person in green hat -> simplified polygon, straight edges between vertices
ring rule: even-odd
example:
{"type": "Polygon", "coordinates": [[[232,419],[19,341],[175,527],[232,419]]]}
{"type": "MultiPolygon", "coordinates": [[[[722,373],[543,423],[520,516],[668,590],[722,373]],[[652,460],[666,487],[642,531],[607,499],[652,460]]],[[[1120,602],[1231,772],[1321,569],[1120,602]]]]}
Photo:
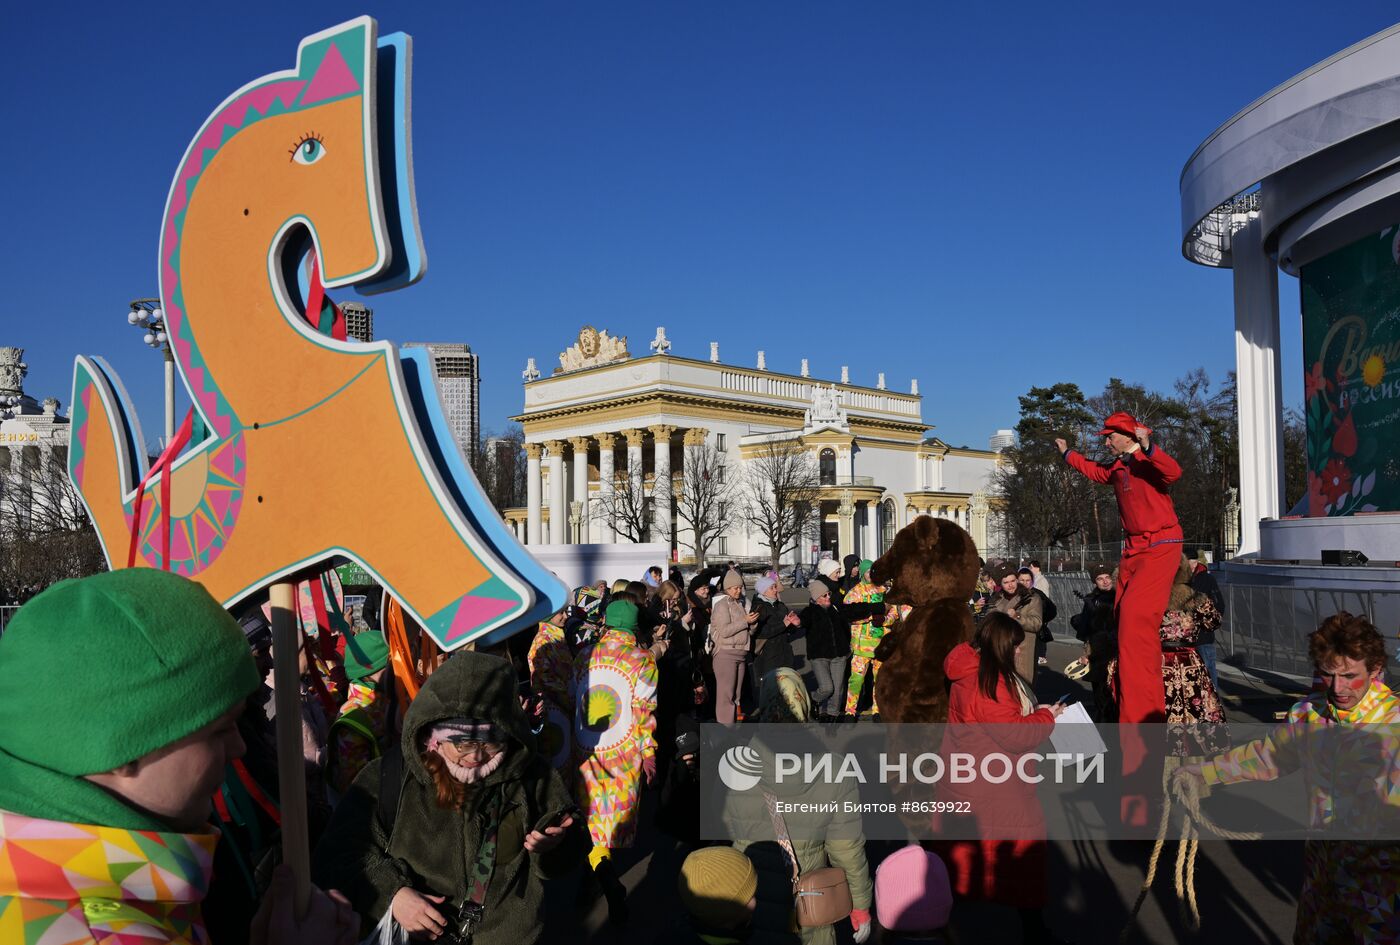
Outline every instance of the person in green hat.
{"type": "MultiPolygon", "coordinates": [[[[219,834],[208,825],[212,796],[224,777],[225,765],[245,753],[236,722],[260,680],[241,628],[199,584],[157,569],[120,570],[55,584],[22,607],[0,637],[0,658],[8,683],[0,689],[0,930],[19,930],[23,941],[54,935],[66,942],[124,939],[128,930],[148,942],[209,942],[201,914],[219,834]]],[[[347,905],[317,892],[306,922],[294,920],[288,876],[278,877],[252,924],[252,942],[353,942],[357,921],[347,905]]]]}
{"type": "MultiPolygon", "coordinates": [[[[871,690],[871,715],[878,718],[879,711],[874,695],[874,687],[880,664],[874,657],[875,650],[887,630],[887,624],[893,622],[897,613],[891,605],[884,613],[877,613],[864,620],[851,624],[851,662],[847,696],[844,712],[854,720],[867,676],[871,690]]],[[[869,576],[873,563],[869,558],[859,562],[860,581],[848,590],[843,600],[843,604],[884,604],[885,586],[871,583],[869,576]]]]}
{"type": "Polygon", "coordinates": [[[335,799],[344,796],[357,775],[369,761],[380,756],[389,738],[392,679],[388,678],[389,648],[383,633],[377,630],[369,630],[347,636],[345,651],[345,671],[349,683],[346,700],[331,727],[327,768],[329,786],[335,799]]]}
{"type": "Polygon", "coordinates": [[[636,834],[643,777],[649,784],[656,775],[655,715],[658,672],[654,657],[635,640],[639,609],[629,601],[614,601],[606,607],[603,630],[595,642],[580,651],[574,662],[574,739],[576,764],[579,775],[575,782],[576,797],[585,817],[594,848],[588,859],[608,901],[610,920],[619,925],[626,917],[626,892],[612,865],[611,850],[633,846],[636,834]]]}

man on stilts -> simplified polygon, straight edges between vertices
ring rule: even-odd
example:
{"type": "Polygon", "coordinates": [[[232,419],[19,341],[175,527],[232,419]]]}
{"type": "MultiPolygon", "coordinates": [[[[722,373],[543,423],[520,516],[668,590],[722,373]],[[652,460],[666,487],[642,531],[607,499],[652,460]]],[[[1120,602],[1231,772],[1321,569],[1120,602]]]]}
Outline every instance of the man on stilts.
{"type": "MultiPolygon", "coordinates": [[[[1117,498],[1124,537],[1116,594],[1119,658],[1119,684],[1117,690],[1120,724],[1166,723],[1165,700],[1159,627],[1168,602],[1172,581],[1180,562],[1183,534],[1167,488],[1182,476],[1180,465],[1164,451],[1150,442],[1151,430],[1121,410],[1107,418],[1100,432],[1115,461],[1107,466],[1097,465],[1059,439],[1054,442],[1069,465],[1094,482],[1112,484],[1117,498]]],[[[1139,731],[1131,729],[1122,733],[1124,787],[1135,784],[1155,793],[1157,780],[1144,765],[1146,746],[1139,731]]],[[[1126,791],[1121,812],[1125,823],[1141,827],[1150,821],[1143,795],[1132,789],[1126,791]]]]}

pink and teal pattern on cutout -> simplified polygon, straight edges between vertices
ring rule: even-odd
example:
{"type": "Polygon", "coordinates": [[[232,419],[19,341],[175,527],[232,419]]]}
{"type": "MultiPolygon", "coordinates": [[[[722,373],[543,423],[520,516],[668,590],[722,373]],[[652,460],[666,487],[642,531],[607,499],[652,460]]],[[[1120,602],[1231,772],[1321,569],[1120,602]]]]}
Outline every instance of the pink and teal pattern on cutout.
{"type": "MultiPolygon", "coordinates": [[[[222,552],[234,530],[245,494],[246,480],[246,442],[241,431],[231,438],[224,440],[207,449],[208,470],[203,494],[193,508],[178,516],[171,515],[170,551],[171,571],[189,578],[208,567],[222,552]]],[[[71,412],[73,433],[70,438],[70,466],[74,481],[80,491],[85,490],[85,459],[92,428],[90,421],[93,398],[101,396],[94,378],[79,366],[74,404],[71,412]]],[[[160,545],[161,499],[157,481],[148,487],[141,508],[142,517],[138,554],[150,567],[163,567],[160,545]]],[[[132,525],[135,494],[122,503],[128,531],[132,525]]]]}
{"type": "Polygon", "coordinates": [[[473,588],[464,596],[428,618],[425,628],[443,648],[453,648],[460,639],[499,616],[520,606],[520,596],[498,577],[492,577],[473,588]]]}
{"type": "MultiPolygon", "coordinates": [[[[245,494],[246,476],[246,440],[241,432],[215,445],[208,453],[208,471],[204,491],[194,508],[185,514],[170,517],[170,571],[187,577],[193,576],[209,566],[219,556],[234,530],[245,494]]],[[[152,487],[143,501],[141,512],[139,555],[153,568],[162,568],[160,525],[162,518],[160,490],[152,487]]],[[[127,501],[124,509],[129,529],[135,501],[127,501]]]]}
{"type": "Polygon", "coordinates": [[[93,398],[99,396],[90,376],[79,367],[75,387],[76,392],[74,401],[70,408],[70,422],[69,465],[72,478],[80,494],[86,489],[84,480],[86,447],[91,431],[91,403],[93,398]]]}
{"type": "Polygon", "coordinates": [[[291,113],[362,93],[364,82],[362,56],[364,27],[344,31],[306,48],[301,63],[301,78],[273,80],[243,93],[211,119],[202,130],[176,174],[162,231],[160,277],[166,322],[174,352],[182,367],[191,393],[216,436],[228,437],[242,426],[218,388],[216,380],[208,375],[205,361],[185,315],[185,302],[179,277],[181,237],[188,203],[205,168],[228,140],[243,129],[270,116],[291,113]]]}

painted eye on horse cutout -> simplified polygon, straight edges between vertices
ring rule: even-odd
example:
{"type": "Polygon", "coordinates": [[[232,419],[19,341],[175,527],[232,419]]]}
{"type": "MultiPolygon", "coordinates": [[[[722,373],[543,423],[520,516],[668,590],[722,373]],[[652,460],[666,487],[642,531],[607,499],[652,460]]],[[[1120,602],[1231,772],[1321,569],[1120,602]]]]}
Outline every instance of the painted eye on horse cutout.
{"type": "Polygon", "coordinates": [[[302,138],[292,150],[292,160],[301,165],[311,165],[322,159],[327,152],[322,139],[314,133],[310,133],[302,138]]]}

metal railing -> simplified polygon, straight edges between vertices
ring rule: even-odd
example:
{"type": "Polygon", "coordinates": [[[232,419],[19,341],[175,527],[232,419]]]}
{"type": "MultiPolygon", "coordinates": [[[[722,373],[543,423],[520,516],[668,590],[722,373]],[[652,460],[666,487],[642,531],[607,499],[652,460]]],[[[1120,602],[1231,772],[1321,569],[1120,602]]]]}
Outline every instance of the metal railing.
{"type": "Polygon", "coordinates": [[[1341,589],[1312,587],[1237,585],[1222,585],[1225,598],[1224,624],[1216,636],[1219,657],[1237,666],[1304,677],[1312,677],[1313,667],[1308,654],[1307,637],[1327,618],[1343,610],[1358,615],[1364,614],[1380,631],[1389,646],[1393,645],[1400,622],[1400,591],[1379,589],[1341,589]]]}
{"type": "MultiPolygon", "coordinates": [[[[1237,667],[1308,678],[1314,673],[1306,639],[1325,619],[1343,610],[1366,617],[1377,626],[1392,652],[1400,624],[1400,590],[1243,585],[1225,583],[1220,587],[1224,596],[1223,625],[1216,633],[1217,657],[1237,667]]],[[[1087,594],[1094,584],[1087,572],[1047,572],[1058,614],[1052,630],[1061,635],[1069,632],[1068,618],[1083,606],[1075,593],[1087,594]]]]}

